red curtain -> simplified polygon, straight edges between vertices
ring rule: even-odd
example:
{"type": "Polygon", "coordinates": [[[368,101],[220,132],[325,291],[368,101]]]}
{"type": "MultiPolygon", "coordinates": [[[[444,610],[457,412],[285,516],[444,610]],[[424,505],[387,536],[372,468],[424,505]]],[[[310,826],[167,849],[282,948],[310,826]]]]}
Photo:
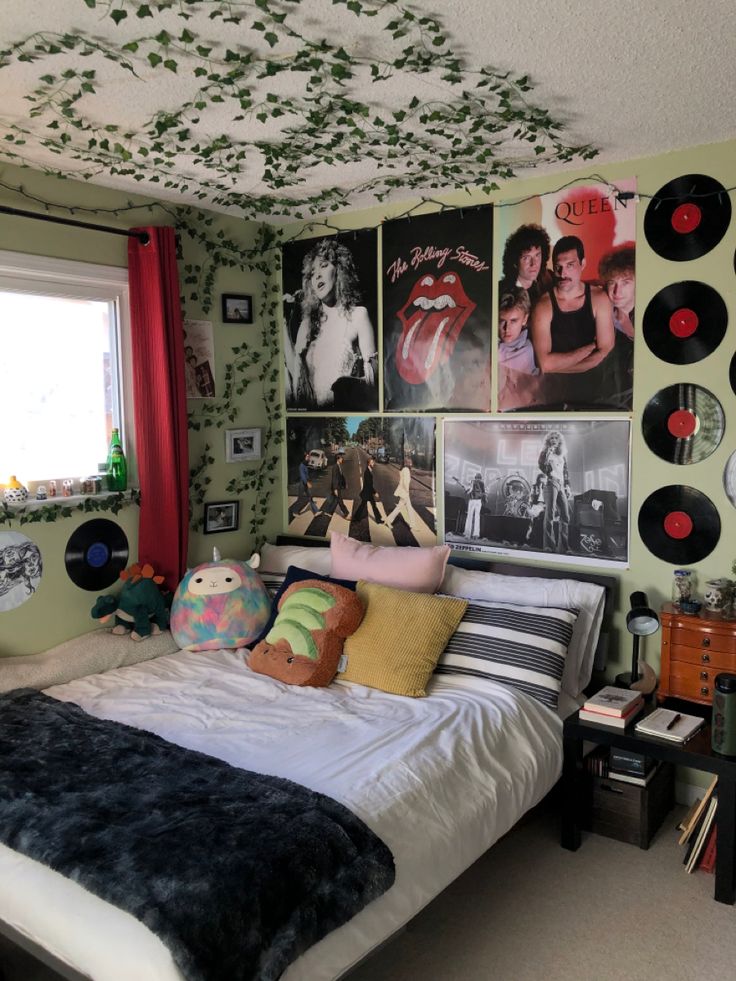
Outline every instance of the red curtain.
{"type": "Polygon", "coordinates": [[[167,227],[147,227],[134,230],[148,233],[149,241],[145,246],[137,238],[130,238],[128,250],[137,462],[141,495],[138,562],[151,562],[156,573],[164,576],[168,588],[175,589],[186,570],[188,534],[188,438],[184,367],[184,345],[174,229],[167,227]]]}

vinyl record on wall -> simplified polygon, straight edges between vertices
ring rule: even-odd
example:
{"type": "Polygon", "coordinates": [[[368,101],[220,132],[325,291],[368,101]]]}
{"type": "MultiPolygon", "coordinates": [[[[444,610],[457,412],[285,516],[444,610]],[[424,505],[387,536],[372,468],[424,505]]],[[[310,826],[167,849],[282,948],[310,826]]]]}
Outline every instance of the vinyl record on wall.
{"type": "Polygon", "coordinates": [[[715,547],[720,537],[721,523],[717,508],[706,495],[694,488],[683,485],[670,485],[658,489],[645,500],[639,511],[638,526],[640,537],[648,549],[657,557],[672,564],[689,564],[697,562],[706,557],[715,547]]]}
{"type": "Polygon", "coordinates": [[[736,395],[736,354],[734,354],[731,360],[729,370],[729,378],[732,389],[736,395]]]}
{"type": "Polygon", "coordinates": [[[683,465],[698,463],[710,456],[719,445],[723,436],[725,423],[723,409],[718,399],[706,389],[694,384],[676,384],[660,390],[648,402],[642,415],[642,432],[648,446],[655,454],[668,462],[683,465]]]}
{"type": "Polygon", "coordinates": [[[719,293],[707,284],[697,281],[682,281],[665,287],[652,297],[644,312],[643,329],[645,341],[653,353],[662,360],[672,364],[690,364],[701,360],[711,354],[721,342],[726,331],[728,320],[727,308],[719,293]]]}
{"type": "Polygon", "coordinates": [[[725,466],[723,476],[723,483],[726,494],[731,504],[736,508],[736,450],[728,459],[725,466]]]}
{"type": "Polygon", "coordinates": [[[103,589],[116,582],[121,571],[125,569],[129,554],[128,541],[124,532],[118,524],[108,519],[92,519],[82,524],[73,532],[68,541],[64,557],[67,574],[74,583],[81,588],[92,591],[103,589]]]}
{"type": "Polygon", "coordinates": [[[731,204],[728,192],[718,181],[706,175],[688,174],[674,179],[659,189],[647,208],[644,221],[644,230],[648,243],[656,253],[666,259],[677,261],[691,260],[706,254],[720,242],[729,226],[731,215],[731,204]]]}

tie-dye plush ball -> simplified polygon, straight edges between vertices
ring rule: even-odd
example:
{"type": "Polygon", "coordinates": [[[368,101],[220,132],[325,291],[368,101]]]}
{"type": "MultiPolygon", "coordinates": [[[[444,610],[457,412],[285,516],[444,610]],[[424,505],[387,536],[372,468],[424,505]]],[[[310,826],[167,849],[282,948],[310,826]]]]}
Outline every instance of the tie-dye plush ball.
{"type": "Polygon", "coordinates": [[[188,571],[176,591],[172,604],[170,626],[173,637],[180,648],[191,650],[213,650],[223,648],[241,648],[259,636],[269,617],[271,609],[271,600],[260,577],[248,563],[235,560],[220,560],[219,556],[212,562],[202,564],[188,571]]]}

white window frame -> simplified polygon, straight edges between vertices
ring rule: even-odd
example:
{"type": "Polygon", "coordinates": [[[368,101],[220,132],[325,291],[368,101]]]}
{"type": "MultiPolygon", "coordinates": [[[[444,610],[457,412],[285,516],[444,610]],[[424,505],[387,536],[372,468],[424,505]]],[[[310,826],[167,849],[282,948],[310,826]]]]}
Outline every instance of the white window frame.
{"type": "Polygon", "coordinates": [[[124,268],[9,251],[0,249],[0,290],[5,291],[112,302],[115,306],[117,328],[112,339],[112,353],[117,375],[114,412],[120,422],[121,436],[128,465],[128,483],[137,484],[132,379],[132,359],[128,270],[124,268]]]}

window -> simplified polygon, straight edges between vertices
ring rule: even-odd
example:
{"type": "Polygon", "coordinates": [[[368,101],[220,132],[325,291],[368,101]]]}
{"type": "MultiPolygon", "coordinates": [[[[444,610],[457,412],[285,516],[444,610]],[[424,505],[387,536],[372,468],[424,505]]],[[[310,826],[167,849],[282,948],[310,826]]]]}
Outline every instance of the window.
{"type": "Polygon", "coordinates": [[[124,409],[131,411],[129,331],[127,269],[38,257],[0,251],[0,461],[0,483],[13,473],[26,485],[51,479],[86,477],[97,473],[100,462],[106,460],[112,427],[120,428],[131,471],[132,421],[124,409]]]}

